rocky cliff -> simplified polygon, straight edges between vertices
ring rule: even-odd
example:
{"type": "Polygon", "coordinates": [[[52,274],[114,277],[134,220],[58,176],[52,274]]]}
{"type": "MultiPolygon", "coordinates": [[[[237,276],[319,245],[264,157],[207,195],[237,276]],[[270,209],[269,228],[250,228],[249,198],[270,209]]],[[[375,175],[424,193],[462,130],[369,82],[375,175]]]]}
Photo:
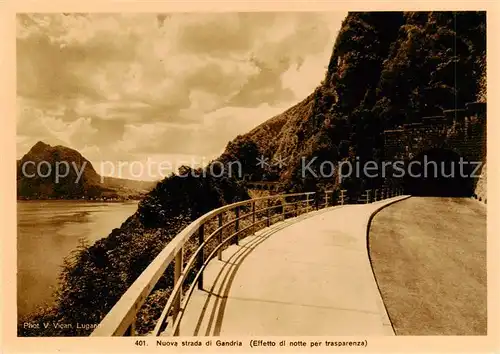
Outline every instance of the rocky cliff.
{"type": "MultiPolygon", "coordinates": [[[[486,30],[486,17],[484,12],[372,12],[368,13],[349,13],[343,23],[335,44],[324,80],[314,92],[294,107],[260,125],[247,134],[236,139],[232,144],[255,143],[259,153],[273,159],[286,159],[287,166],[277,171],[285,189],[311,188],[321,181],[304,179],[300,159],[316,157],[315,169],[324,160],[334,161],[347,160],[355,158],[378,160],[382,157],[383,144],[382,131],[408,123],[417,123],[425,116],[431,116],[444,110],[459,107],[485,96],[486,30]]],[[[382,181],[359,181],[363,183],[379,183],[382,181]]]]}

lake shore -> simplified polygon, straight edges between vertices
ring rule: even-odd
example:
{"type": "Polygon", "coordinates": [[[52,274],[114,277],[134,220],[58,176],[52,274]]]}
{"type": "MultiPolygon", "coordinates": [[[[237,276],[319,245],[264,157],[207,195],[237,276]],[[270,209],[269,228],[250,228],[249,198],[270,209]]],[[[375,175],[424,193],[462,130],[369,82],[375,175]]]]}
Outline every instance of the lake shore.
{"type": "Polygon", "coordinates": [[[48,199],[46,200],[17,200],[17,251],[18,257],[17,264],[18,272],[17,281],[18,315],[23,315],[31,312],[41,305],[53,302],[53,292],[57,289],[60,270],[65,258],[78,247],[81,238],[92,244],[98,240],[108,236],[114,228],[119,228],[124,221],[136,212],[138,201],[131,200],[125,201],[101,201],[48,199]]]}

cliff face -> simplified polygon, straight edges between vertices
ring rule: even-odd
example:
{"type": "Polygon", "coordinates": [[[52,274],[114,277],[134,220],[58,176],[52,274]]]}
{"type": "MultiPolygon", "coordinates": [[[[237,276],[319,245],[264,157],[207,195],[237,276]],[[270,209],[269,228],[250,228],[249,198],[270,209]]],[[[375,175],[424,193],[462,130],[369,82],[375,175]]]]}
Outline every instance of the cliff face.
{"type": "Polygon", "coordinates": [[[272,118],[247,134],[237,138],[233,144],[251,141],[258,147],[260,153],[270,158],[285,158],[288,162],[286,167],[276,172],[286,188],[311,188],[319,181],[302,178],[300,158],[310,159],[316,157],[315,169],[323,161],[327,160],[332,162],[354,158],[379,160],[383,148],[382,131],[405,123],[420,122],[422,117],[443,113],[443,109],[458,107],[485,96],[486,28],[485,12],[378,12],[374,13],[349,13],[343,23],[335,44],[325,78],[319,87],[306,99],[280,115],[272,118]]]}

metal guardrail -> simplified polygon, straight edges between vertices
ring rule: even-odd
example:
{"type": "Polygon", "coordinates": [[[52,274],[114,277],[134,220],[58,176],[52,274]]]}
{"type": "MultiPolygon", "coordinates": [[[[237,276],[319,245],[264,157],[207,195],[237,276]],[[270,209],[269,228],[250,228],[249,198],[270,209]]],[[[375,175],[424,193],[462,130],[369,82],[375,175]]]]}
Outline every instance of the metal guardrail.
{"type": "Polygon", "coordinates": [[[179,335],[179,327],[183,312],[197,283],[198,288],[203,288],[203,270],[211,259],[216,255],[221,259],[222,249],[226,244],[233,243],[237,244],[240,234],[245,231],[257,231],[256,226],[267,227],[277,220],[283,220],[291,216],[295,216],[330,205],[328,196],[333,193],[329,191],[322,193],[325,201],[320,204],[318,194],[314,192],[287,194],[251,199],[224,206],[207,213],[195,220],[172,239],[128,289],[92,333],[91,336],[119,336],[135,334],[135,325],[137,313],[169,265],[174,261],[174,287],[151,335],[158,335],[163,331],[168,321],[170,331],[175,335],[179,335]],[[198,245],[185,266],[183,258],[185,245],[196,237],[198,245]],[[188,290],[184,294],[183,289],[189,274],[196,266],[198,270],[188,290]],[[215,230],[205,237],[206,225],[214,221],[218,222],[215,230]],[[213,240],[218,240],[218,244],[207,256],[205,250],[208,243],[213,240]],[[223,239],[223,231],[233,227],[235,231],[223,239]],[[251,219],[250,223],[244,227],[240,227],[241,221],[251,219]],[[228,220],[229,213],[235,216],[228,220]],[[250,212],[241,214],[245,209],[250,212]]]}
{"type": "MultiPolygon", "coordinates": [[[[153,331],[149,334],[155,336],[166,333],[177,336],[184,311],[195,287],[203,289],[203,272],[210,260],[216,256],[221,260],[223,247],[229,243],[238,244],[240,234],[246,231],[254,233],[262,228],[270,226],[274,222],[336,204],[345,205],[345,190],[341,190],[337,200],[334,197],[333,191],[284,194],[246,200],[221,207],[203,215],[191,223],[172,239],[126,291],[91,334],[91,336],[132,336],[136,334],[135,327],[137,314],[151,292],[170,264],[174,262],[173,288],[153,331]],[[198,245],[184,266],[184,251],[189,242],[194,242],[198,245]],[[190,284],[187,283],[189,272],[198,269],[190,284]],[[215,240],[218,244],[206,254],[207,245],[215,240]],[[209,225],[215,224],[215,229],[206,236],[209,225]],[[224,238],[223,233],[231,227],[235,228],[224,238]],[[242,221],[248,224],[241,228],[242,221]],[[189,284],[188,290],[183,290],[189,284]],[[243,215],[240,211],[247,211],[243,215]]],[[[380,200],[401,194],[401,190],[393,191],[388,189],[381,192],[375,192],[375,201],[380,194],[380,200]]],[[[371,190],[364,193],[366,203],[370,202],[371,190]]]]}
{"type": "Polygon", "coordinates": [[[395,189],[387,188],[382,188],[380,189],[376,189],[372,190],[372,189],[365,190],[358,200],[358,203],[364,204],[365,203],[369,203],[393,197],[402,195],[404,192],[403,188],[393,188],[395,189]]]}

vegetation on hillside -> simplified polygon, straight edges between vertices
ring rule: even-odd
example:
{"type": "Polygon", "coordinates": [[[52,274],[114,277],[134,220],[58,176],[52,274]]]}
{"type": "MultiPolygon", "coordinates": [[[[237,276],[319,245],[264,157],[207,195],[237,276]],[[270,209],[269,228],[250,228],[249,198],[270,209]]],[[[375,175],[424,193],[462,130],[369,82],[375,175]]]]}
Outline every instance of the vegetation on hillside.
{"type": "MultiPolygon", "coordinates": [[[[315,157],[314,168],[316,172],[323,161],[360,160],[380,160],[383,153],[383,130],[400,126],[406,123],[419,122],[422,117],[442,114],[442,110],[463,107],[465,103],[486,98],[486,16],[484,12],[371,12],[367,13],[349,13],[343,23],[335,44],[325,78],[320,86],[306,99],[282,114],[275,117],[240,138],[256,142],[260,152],[271,159],[277,157],[286,158],[289,165],[279,173],[284,189],[316,189],[319,183],[336,186],[336,176],[325,180],[303,172],[301,158],[309,161],[315,157]]],[[[381,179],[361,178],[347,178],[342,186],[354,193],[368,186],[372,187],[382,183],[381,179]]]]}
{"type": "MultiPolygon", "coordinates": [[[[139,204],[137,212],[108,236],[90,245],[82,243],[65,262],[60,277],[60,284],[55,304],[48,308],[43,308],[19,321],[19,336],[51,336],[88,335],[92,329],[76,328],[76,324],[98,324],[126,290],[173,237],[195,219],[208,211],[226,204],[250,198],[246,191],[237,180],[226,175],[219,177],[212,177],[208,172],[204,178],[203,169],[192,170],[188,167],[182,167],[177,175],[172,175],[160,182],[139,204]],[[40,322],[40,328],[24,328],[23,322],[40,322]],[[72,328],[56,327],[52,323],[73,323],[72,328]],[[50,323],[45,329],[42,323],[50,323]]],[[[144,331],[150,330],[150,326],[161,313],[161,308],[154,307],[154,301],[149,301],[139,315],[138,329],[144,331]]],[[[152,293],[150,298],[165,300],[171,290],[173,278],[170,268],[152,293]]]]}

